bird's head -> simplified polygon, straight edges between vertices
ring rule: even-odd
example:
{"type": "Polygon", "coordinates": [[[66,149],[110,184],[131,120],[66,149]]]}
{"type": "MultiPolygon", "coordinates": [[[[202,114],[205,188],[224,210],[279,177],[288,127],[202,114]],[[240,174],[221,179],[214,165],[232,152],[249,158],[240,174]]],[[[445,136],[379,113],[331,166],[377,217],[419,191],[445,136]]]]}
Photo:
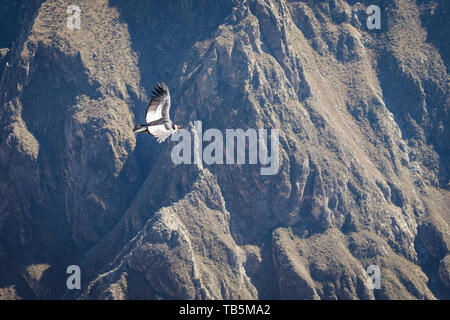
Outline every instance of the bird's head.
{"type": "Polygon", "coordinates": [[[177,132],[183,127],[180,125],[175,125],[173,122],[172,125],[172,129],[176,131],[177,132]]]}

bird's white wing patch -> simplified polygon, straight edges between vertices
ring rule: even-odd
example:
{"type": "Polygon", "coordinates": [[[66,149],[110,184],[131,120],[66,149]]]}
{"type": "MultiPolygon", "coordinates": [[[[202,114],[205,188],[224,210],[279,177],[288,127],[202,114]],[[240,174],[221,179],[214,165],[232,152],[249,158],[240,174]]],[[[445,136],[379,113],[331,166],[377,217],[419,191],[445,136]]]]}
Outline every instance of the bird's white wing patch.
{"type": "Polygon", "coordinates": [[[147,108],[146,113],[146,122],[149,123],[160,119],[163,117],[167,118],[167,121],[169,121],[170,99],[170,95],[169,90],[166,84],[163,82],[157,84],[157,86],[153,89],[152,93],[152,97],[150,103],[147,108]]]}
{"type": "Polygon", "coordinates": [[[171,136],[173,132],[171,130],[167,130],[164,125],[158,125],[149,127],[148,128],[149,133],[155,137],[159,143],[163,142],[164,141],[169,137],[171,136]]]}
{"type": "Polygon", "coordinates": [[[160,119],[162,116],[162,104],[164,103],[160,103],[157,107],[156,110],[148,110],[146,114],[146,122],[149,123],[156,120],[160,119]]]}

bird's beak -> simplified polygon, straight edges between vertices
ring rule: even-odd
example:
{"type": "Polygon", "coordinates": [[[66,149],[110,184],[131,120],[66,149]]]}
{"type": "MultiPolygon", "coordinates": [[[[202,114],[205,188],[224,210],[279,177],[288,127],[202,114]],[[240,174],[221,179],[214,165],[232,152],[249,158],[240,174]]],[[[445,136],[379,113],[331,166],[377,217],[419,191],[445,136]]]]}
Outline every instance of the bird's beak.
{"type": "Polygon", "coordinates": [[[181,125],[177,125],[177,130],[183,129],[182,128],[182,126],[181,125]]]}

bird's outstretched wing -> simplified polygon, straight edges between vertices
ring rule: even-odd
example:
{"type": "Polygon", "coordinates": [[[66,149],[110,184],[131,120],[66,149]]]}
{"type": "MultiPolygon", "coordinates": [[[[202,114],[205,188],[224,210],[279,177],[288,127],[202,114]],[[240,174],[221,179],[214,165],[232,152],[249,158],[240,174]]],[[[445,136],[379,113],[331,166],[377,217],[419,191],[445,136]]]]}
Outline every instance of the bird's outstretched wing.
{"type": "Polygon", "coordinates": [[[169,121],[170,99],[170,94],[167,85],[163,82],[159,83],[159,81],[157,85],[153,90],[151,100],[147,108],[146,113],[146,122],[149,123],[153,121],[158,120],[164,117],[169,121]]]}
{"type": "Polygon", "coordinates": [[[158,142],[160,143],[164,141],[174,133],[171,130],[167,129],[165,125],[156,125],[154,126],[149,126],[148,128],[148,132],[157,139],[158,142]]]}

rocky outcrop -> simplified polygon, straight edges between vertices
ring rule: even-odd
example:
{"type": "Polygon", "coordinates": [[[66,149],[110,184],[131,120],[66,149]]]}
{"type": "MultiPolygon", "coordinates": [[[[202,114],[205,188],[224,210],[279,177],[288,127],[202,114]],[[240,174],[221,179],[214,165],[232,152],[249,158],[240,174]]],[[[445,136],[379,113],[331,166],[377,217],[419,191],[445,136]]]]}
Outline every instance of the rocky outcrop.
{"type": "MultiPolygon", "coordinates": [[[[244,251],[234,242],[229,229],[229,213],[225,207],[225,203],[219,188],[212,175],[205,169],[201,169],[191,191],[169,207],[160,208],[144,225],[137,234],[90,285],[82,298],[118,298],[135,297],[151,299],[227,299],[234,298],[249,299],[257,297],[257,292],[247,275],[243,265],[245,261],[244,251]],[[137,291],[143,295],[136,295],[137,291]]],[[[145,201],[139,198],[138,202],[145,201]]]]}
{"type": "Polygon", "coordinates": [[[424,299],[449,298],[449,168],[447,47],[431,20],[441,17],[439,2],[396,0],[382,6],[382,29],[370,31],[366,26],[366,2],[344,1],[219,1],[206,5],[203,0],[135,4],[122,1],[97,0],[81,4],[81,31],[66,28],[68,1],[31,1],[22,14],[26,22],[13,44],[2,53],[0,171],[0,297],[111,299],[249,299],[264,298],[309,299],[424,299]],[[280,170],[275,176],[261,176],[257,165],[174,165],[169,158],[173,142],[158,145],[149,137],[132,134],[133,123],[141,121],[152,85],[163,78],[170,86],[174,121],[188,128],[199,119],[205,128],[276,128],[280,130],[280,170]],[[83,273],[82,291],[64,291],[65,268],[71,264],[79,264],[83,273]],[[371,290],[366,286],[367,266],[377,265],[381,272],[381,289],[371,290]]]}

